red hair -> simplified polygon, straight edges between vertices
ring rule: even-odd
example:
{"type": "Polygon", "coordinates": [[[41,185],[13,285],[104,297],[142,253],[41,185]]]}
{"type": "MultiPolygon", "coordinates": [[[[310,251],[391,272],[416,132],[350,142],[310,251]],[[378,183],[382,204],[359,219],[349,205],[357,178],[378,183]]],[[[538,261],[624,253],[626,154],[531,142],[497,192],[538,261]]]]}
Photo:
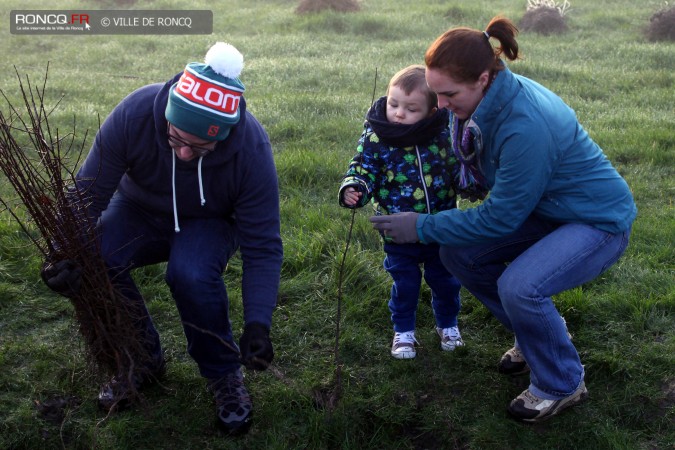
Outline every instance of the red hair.
{"type": "Polygon", "coordinates": [[[518,59],[518,45],[515,38],[518,32],[516,26],[507,18],[498,15],[490,21],[485,31],[477,30],[465,27],[459,27],[448,30],[434,41],[427,50],[425,54],[425,63],[428,68],[443,71],[454,80],[461,83],[477,81],[480,75],[487,70],[491,73],[500,70],[504,67],[500,62],[501,54],[510,60],[518,59]],[[500,43],[500,47],[493,47],[489,38],[495,38],[500,43]]]}

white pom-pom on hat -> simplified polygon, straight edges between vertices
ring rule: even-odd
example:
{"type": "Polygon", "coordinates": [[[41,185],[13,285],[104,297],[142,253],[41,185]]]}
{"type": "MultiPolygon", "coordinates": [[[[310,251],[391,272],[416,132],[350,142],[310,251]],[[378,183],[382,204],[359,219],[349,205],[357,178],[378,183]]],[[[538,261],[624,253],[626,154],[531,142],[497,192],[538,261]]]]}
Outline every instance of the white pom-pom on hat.
{"type": "Polygon", "coordinates": [[[228,78],[238,78],[243,68],[243,56],[233,45],[222,42],[217,42],[206,53],[204,62],[212,68],[217,73],[228,78]]]}

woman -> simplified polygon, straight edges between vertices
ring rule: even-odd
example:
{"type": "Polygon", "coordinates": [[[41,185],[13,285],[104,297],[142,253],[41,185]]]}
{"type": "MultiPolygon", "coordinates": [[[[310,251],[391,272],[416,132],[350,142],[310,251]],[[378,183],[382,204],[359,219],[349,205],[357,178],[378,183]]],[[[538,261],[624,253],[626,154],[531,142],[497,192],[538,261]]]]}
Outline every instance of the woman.
{"type": "Polygon", "coordinates": [[[515,345],[503,355],[499,363],[500,371],[507,374],[530,373],[530,386],[510,403],[508,410],[516,419],[537,423],[583,401],[588,394],[584,381],[584,370],[577,352],[568,335],[565,323],[552,302],[552,296],[594,279],[614,263],[627,248],[632,223],[637,212],[629,187],[577,121],[575,114],[560,98],[536,82],[512,73],[501,58],[518,59],[517,30],[511,20],[495,16],[484,31],[465,28],[449,29],[431,45],[425,55],[427,84],[437,93],[439,106],[449,109],[456,130],[455,149],[467,171],[481,175],[490,191],[489,196],[480,206],[466,210],[454,209],[434,215],[410,213],[371,217],[371,223],[395,242],[439,243],[445,267],[508,328],[515,333],[515,345]],[[490,39],[500,42],[494,49],[490,39]]]}

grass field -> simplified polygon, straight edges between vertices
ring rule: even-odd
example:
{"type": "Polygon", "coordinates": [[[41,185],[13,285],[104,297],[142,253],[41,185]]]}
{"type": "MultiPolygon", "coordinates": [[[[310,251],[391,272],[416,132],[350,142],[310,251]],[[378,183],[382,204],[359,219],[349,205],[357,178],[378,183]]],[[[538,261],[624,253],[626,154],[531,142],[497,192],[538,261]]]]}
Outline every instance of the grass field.
{"type": "MultiPolygon", "coordinates": [[[[357,212],[345,266],[339,344],[342,367],[342,395],[334,406],[325,399],[335,388],[335,349],[339,268],[346,244],[352,213],[337,206],[337,187],[355,148],[378,73],[376,95],[383,95],[388,78],[401,67],[422,61],[427,46],[449,26],[464,25],[482,29],[495,14],[504,14],[517,22],[525,12],[526,0],[458,2],[445,0],[396,1],[362,0],[360,12],[295,15],[297,0],[159,1],[121,5],[113,0],[53,0],[49,9],[212,9],[214,16],[214,34],[191,36],[120,35],[76,36],[11,36],[8,27],[10,9],[45,9],[44,2],[0,0],[2,15],[0,22],[0,89],[14,100],[18,86],[15,71],[41,81],[49,61],[47,104],[61,102],[50,118],[51,124],[70,132],[75,121],[78,137],[91,141],[98,124],[125,95],[144,84],[166,81],[191,61],[200,60],[214,41],[232,42],[245,56],[244,80],[249,108],[268,130],[274,147],[280,182],[285,259],[272,336],[277,356],[270,371],[246,374],[253,400],[255,424],[248,435],[232,440],[216,430],[212,399],[185,349],[185,338],[160,265],[137,270],[136,276],[162,338],[168,361],[168,374],[161,384],[145,391],[145,404],[110,417],[96,409],[97,381],[88,367],[70,302],[48,291],[39,278],[40,257],[7,211],[0,211],[0,448],[13,449],[241,449],[674,449],[675,436],[675,43],[646,41],[643,32],[652,14],[665,5],[662,0],[571,0],[567,34],[551,36],[523,33],[519,39],[523,59],[510,64],[512,71],[531,77],[558,93],[576,111],[582,123],[632,187],[639,210],[628,252],[613,268],[593,282],[555,297],[556,305],[566,319],[585,366],[590,400],[550,421],[536,426],[515,423],[506,413],[506,404],[528,386],[528,377],[506,378],[495,371],[498,358],[512,343],[512,336],[465,290],[459,322],[467,346],[452,353],[441,352],[435,335],[428,288],[424,288],[417,318],[421,347],[415,360],[397,361],[388,356],[392,333],[387,303],[391,282],[382,268],[382,243],[367,221],[368,208],[357,212]],[[46,416],[39,405],[62,405],[46,416]]],[[[238,336],[242,328],[240,261],[235,258],[224,275],[232,301],[233,328],[238,336]]],[[[11,199],[13,193],[0,177],[0,196],[11,199]]]]}

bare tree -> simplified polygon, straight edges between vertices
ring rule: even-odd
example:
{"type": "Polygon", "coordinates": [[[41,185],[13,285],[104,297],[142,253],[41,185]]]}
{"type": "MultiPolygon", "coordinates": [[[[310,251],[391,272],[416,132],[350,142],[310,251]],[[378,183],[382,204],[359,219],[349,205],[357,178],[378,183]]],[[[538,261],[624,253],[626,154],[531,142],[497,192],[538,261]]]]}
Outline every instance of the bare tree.
{"type": "Polygon", "coordinates": [[[86,346],[88,361],[100,375],[124,377],[141,372],[150,358],[143,344],[143,338],[134,323],[139,320],[139,312],[132,310],[125,298],[115,287],[108,275],[108,270],[100,254],[96,228],[86,214],[87,194],[77,187],[74,171],[83,154],[87,132],[80,142],[76,142],[75,123],[70,133],[63,135],[49,123],[49,117],[60,101],[51,110],[45,106],[45,96],[48,74],[48,65],[42,86],[34,86],[27,75],[24,80],[15,68],[19,85],[20,106],[16,107],[4,91],[0,91],[6,102],[6,111],[0,110],[0,168],[17,195],[11,198],[4,192],[0,192],[0,203],[19,225],[42,255],[47,265],[68,260],[82,271],[78,290],[68,295],[74,309],[74,314],[86,346]]]}

